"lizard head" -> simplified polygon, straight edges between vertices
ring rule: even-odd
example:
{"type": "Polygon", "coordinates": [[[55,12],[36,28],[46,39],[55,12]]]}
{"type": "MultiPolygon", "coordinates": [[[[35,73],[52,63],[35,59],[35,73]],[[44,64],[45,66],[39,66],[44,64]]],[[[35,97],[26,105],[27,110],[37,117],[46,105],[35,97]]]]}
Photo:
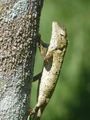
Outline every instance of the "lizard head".
{"type": "Polygon", "coordinates": [[[60,27],[58,23],[57,22],[53,22],[52,25],[52,38],[50,39],[53,39],[54,47],[54,49],[63,49],[66,45],[67,44],[66,37],[67,37],[66,30],[65,31],[64,27],[60,27]]]}

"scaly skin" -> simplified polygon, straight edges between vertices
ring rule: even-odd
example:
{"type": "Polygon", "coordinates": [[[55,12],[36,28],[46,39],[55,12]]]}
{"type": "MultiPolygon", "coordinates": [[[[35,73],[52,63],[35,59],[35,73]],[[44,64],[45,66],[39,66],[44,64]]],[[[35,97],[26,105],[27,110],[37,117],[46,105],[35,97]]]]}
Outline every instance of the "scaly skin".
{"type": "Polygon", "coordinates": [[[62,65],[64,59],[65,51],[66,53],[67,44],[66,35],[66,31],[62,28],[55,22],[53,22],[52,27],[52,35],[49,47],[48,48],[46,55],[44,59],[44,66],[40,82],[39,91],[38,99],[37,103],[35,107],[31,113],[33,120],[35,119],[36,120],[38,119],[39,120],[41,116],[43,111],[50,100],[51,97],[55,88],[58,78],[62,65]]]}

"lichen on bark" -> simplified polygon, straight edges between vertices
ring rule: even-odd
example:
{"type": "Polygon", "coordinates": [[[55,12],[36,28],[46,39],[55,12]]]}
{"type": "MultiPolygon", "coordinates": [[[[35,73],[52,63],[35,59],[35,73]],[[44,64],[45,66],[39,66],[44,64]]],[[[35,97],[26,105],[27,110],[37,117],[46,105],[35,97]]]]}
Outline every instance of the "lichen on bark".
{"type": "Polygon", "coordinates": [[[5,120],[26,120],[28,115],[29,103],[30,92],[31,86],[31,82],[33,75],[33,70],[35,57],[36,47],[36,40],[38,36],[39,28],[39,23],[42,5],[42,0],[0,0],[0,119],[5,120]]]}

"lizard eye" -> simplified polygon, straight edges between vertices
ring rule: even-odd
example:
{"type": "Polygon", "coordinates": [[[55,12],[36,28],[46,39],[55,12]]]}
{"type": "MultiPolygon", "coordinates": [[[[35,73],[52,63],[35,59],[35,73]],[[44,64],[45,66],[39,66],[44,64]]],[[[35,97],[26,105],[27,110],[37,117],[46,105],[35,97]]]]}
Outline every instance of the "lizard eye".
{"type": "Polygon", "coordinates": [[[61,36],[65,36],[61,33],[60,34],[61,36]]]}
{"type": "Polygon", "coordinates": [[[61,33],[60,33],[61,36],[66,38],[67,36],[66,32],[65,34],[61,33]]]}

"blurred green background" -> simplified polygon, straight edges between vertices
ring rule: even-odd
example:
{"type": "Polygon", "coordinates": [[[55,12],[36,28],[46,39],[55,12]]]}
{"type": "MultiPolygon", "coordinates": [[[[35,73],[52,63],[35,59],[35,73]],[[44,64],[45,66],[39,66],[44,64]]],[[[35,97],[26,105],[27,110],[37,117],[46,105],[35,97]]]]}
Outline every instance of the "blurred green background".
{"type": "MultiPolygon", "coordinates": [[[[65,26],[67,29],[69,45],[68,43],[68,49],[65,57],[64,62],[60,76],[54,93],[50,102],[46,108],[42,117],[42,120],[90,120],[90,70],[90,0],[45,0],[41,18],[41,26],[40,30],[42,37],[43,40],[49,43],[50,38],[51,34],[51,29],[52,21],[57,21],[61,24],[65,26]]],[[[35,72],[35,74],[40,72],[42,68],[42,59],[38,50],[36,57],[35,72]]],[[[32,103],[31,103],[34,107],[35,103],[35,95],[37,87],[37,83],[33,83],[32,96],[32,103]]]]}

